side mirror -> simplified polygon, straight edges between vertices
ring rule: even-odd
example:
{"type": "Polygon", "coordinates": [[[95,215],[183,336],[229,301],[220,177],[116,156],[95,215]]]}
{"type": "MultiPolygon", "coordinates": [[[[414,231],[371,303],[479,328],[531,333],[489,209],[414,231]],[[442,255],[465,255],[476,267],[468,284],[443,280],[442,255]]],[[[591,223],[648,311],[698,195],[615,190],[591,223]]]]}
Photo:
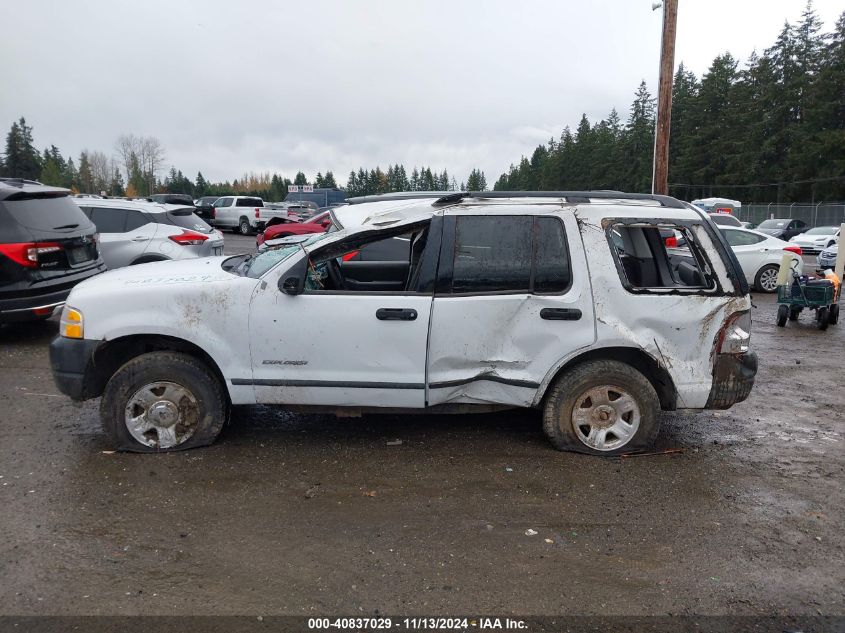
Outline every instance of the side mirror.
{"type": "Polygon", "coordinates": [[[304,288],[304,281],[302,277],[294,277],[296,276],[280,279],[279,284],[279,289],[284,293],[290,295],[297,295],[302,293],[304,288]]]}

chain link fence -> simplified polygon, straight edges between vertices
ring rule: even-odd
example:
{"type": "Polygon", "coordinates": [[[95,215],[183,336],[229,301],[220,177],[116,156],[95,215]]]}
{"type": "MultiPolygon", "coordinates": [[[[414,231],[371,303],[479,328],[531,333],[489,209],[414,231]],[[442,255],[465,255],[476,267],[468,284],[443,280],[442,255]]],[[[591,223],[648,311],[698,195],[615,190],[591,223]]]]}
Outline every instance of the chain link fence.
{"type": "Polygon", "coordinates": [[[809,203],[784,203],[756,204],[752,203],[741,207],[736,213],[738,219],[756,224],[770,218],[782,218],[799,219],[807,223],[810,227],[836,225],[845,223],[845,203],[840,204],[822,203],[813,204],[809,203]]]}

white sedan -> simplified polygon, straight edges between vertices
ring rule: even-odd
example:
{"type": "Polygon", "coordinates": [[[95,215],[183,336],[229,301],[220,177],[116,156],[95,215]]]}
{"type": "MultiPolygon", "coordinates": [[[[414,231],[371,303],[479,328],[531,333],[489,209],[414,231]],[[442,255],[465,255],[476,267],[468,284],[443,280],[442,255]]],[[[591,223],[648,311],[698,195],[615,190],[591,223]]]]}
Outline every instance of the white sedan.
{"type": "Polygon", "coordinates": [[[784,254],[790,254],[795,270],[800,274],[803,269],[803,261],[801,257],[801,248],[797,245],[754,230],[723,226],[719,228],[726,238],[738,260],[749,284],[754,286],[759,292],[775,292],[777,285],[777,278],[781,261],[784,254]]]}
{"type": "Polygon", "coordinates": [[[794,236],[789,241],[799,246],[802,250],[808,252],[817,253],[839,242],[840,226],[821,226],[812,228],[801,234],[794,236]]]}

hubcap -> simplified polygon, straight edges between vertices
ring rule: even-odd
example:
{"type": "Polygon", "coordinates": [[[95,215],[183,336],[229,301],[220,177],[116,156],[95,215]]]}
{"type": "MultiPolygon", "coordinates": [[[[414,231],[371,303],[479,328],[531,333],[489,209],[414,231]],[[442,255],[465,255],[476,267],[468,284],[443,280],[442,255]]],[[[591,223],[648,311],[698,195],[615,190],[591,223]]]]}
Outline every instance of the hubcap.
{"type": "Polygon", "coordinates": [[[773,269],[768,269],[763,271],[760,277],[761,284],[764,289],[768,291],[773,291],[776,287],[777,274],[777,270],[773,269]]]}
{"type": "Polygon", "coordinates": [[[640,423],[640,411],[636,400],[623,389],[612,385],[602,385],[588,390],[577,399],[571,415],[572,428],[580,441],[590,448],[600,451],[611,451],[625,446],[635,435],[640,423]]]}
{"type": "Polygon", "coordinates": [[[187,441],[195,432],[199,418],[199,405],[193,394],[186,388],[175,383],[162,381],[150,383],[142,387],[129,399],[125,409],[125,423],[128,430],[135,440],[147,446],[163,449],[175,447],[187,441]]]}

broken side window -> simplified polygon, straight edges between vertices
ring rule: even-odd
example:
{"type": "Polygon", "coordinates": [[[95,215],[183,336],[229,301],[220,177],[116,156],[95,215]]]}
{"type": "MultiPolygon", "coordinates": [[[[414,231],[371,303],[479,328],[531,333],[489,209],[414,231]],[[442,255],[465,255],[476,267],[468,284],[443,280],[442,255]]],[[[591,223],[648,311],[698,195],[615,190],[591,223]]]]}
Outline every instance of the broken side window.
{"type": "Polygon", "coordinates": [[[608,239],[620,265],[622,281],[630,289],[682,289],[708,290],[715,287],[715,281],[699,244],[690,229],[685,226],[666,224],[630,224],[616,223],[608,228],[608,239]]]}

